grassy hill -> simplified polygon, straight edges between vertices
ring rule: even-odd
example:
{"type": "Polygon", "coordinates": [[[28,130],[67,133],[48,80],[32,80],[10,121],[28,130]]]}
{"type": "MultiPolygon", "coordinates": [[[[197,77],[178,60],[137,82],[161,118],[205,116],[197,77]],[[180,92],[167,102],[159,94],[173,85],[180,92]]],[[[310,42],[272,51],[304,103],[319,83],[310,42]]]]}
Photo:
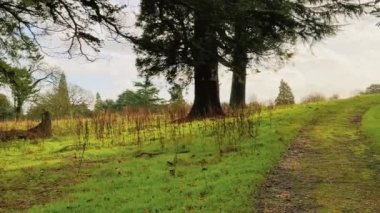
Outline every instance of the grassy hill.
{"type": "MultiPolygon", "coordinates": [[[[17,141],[0,144],[0,212],[18,211],[25,210],[32,212],[216,212],[250,212],[254,210],[260,187],[296,139],[307,130],[314,126],[308,133],[325,148],[336,147],[336,133],[341,133],[340,138],[352,139],[359,132],[365,136],[368,143],[352,147],[357,154],[370,150],[377,159],[380,155],[380,95],[354,97],[350,99],[263,110],[257,109],[247,112],[239,113],[232,117],[218,120],[197,121],[190,123],[170,123],[160,116],[135,118],[108,115],[88,120],[72,120],[56,122],[54,127],[55,137],[44,141],[17,141]],[[348,120],[355,122],[359,127],[358,132],[344,124],[348,120]]],[[[326,196],[316,201],[327,208],[331,205],[325,200],[326,196]]],[[[369,175],[379,176],[379,167],[369,170],[369,175]]],[[[324,187],[319,192],[331,194],[330,188],[324,187]]],[[[340,159],[331,157],[331,161],[340,159]]]]}

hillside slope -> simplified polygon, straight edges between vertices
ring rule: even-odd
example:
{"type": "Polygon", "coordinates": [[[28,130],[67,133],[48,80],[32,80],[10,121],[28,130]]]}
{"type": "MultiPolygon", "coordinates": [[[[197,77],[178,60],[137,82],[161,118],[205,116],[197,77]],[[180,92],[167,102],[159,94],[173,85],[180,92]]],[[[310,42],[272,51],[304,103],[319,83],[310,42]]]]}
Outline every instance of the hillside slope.
{"type": "Polygon", "coordinates": [[[380,151],[379,147],[380,143],[379,137],[380,123],[380,105],[379,98],[375,96],[367,96],[340,102],[321,111],[314,121],[305,126],[276,169],[273,170],[258,196],[256,207],[256,212],[380,212],[380,205],[378,201],[380,194],[380,151]]]}
{"type": "MultiPolygon", "coordinates": [[[[379,110],[380,96],[363,96],[346,100],[300,105],[266,111],[244,118],[204,121],[185,124],[171,124],[163,134],[164,140],[157,136],[157,128],[140,133],[148,139],[139,143],[134,141],[137,133],[124,132],[123,138],[131,137],[128,143],[119,142],[120,138],[112,138],[108,141],[99,141],[90,133],[89,143],[84,146],[75,134],[55,137],[44,141],[17,141],[0,145],[0,212],[26,211],[31,212],[227,212],[245,212],[270,210],[275,208],[329,210],[333,207],[339,210],[356,210],[365,205],[371,210],[379,208],[373,200],[378,194],[369,189],[377,188],[379,178],[378,157],[374,153],[378,146],[373,142],[379,139],[376,128],[379,110]],[[364,117],[363,127],[360,127],[362,115],[369,110],[364,117]],[[367,135],[362,135],[360,129],[367,135]],[[239,137],[240,133],[247,134],[239,137]]],[[[119,131],[122,127],[110,127],[112,131],[119,131]]]]}

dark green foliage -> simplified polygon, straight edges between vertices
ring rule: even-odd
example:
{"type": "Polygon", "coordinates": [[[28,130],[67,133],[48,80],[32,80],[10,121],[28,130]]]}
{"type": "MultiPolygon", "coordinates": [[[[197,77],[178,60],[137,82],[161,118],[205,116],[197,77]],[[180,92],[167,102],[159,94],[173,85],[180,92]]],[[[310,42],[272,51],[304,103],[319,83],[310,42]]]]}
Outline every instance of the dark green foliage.
{"type": "Polygon", "coordinates": [[[99,93],[96,93],[94,109],[94,112],[98,112],[103,111],[103,108],[104,102],[103,102],[99,93]]]}
{"type": "MultiPolygon", "coordinates": [[[[17,32],[15,27],[18,27],[13,23],[9,23],[5,21],[0,16],[0,59],[14,62],[18,63],[22,60],[30,60],[34,61],[39,59],[41,56],[38,47],[38,45],[34,43],[33,39],[28,37],[21,30],[21,33],[17,32]]],[[[1,3],[0,6],[1,8],[1,3]]]]}
{"type": "Polygon", "coordinates": [[[3,120],[11,118],[13,115],[14,110],[11,104],[8,99],[4,94],[0,94],[0,120],[3,120]]]}
{"type": "Polygon", "coordinates": [[[5,62],[0,60],[0,82],[8,87],[11,91],[14,103],[14,108],[17,120],[21,116],[23,107],[26,102],[36,96],[40,89],[40,85],[54,76],[52,71],[46,70],[43,72],[41,72],[39,65],[41,58],[37,61],[32,61],[32,64],[28,68],[24,67],[19,68],[19,67],[12,66],[5,62]]]}
{"type": "Polygon", "coordinates": [[[10,82],[9,81],[9,86],[12,92],[12,95],[14,100],[15,108],[15,112],[17,117],[21,116],[22,110],[22,108],[25,102],[26,101],[30,98],[35,95],[39,92],[39,88],[37,88],[37,86],[38,82],[34,80],[30,72],[29,72],[25,69],[14,69],[14,76],[10,82]]]}
{"type": "Polygon", "coordinates": [[[191,9],[180,6],[180,1],[165,0],[161,1],[154,0],[156,1],[141,0],[141,10],[138,19],[137,26],[143,29],[143,34],[139,40],[136,50],[139,55],[136,63],[138,68],[147,75],[154,75],[164,73],[169,82],[173,82],[179,71],[184,72],[191,76],[192,72],[193,58],[191,52],[192,45],[191,42],[193,34],[193,30],[190,25],[193,20],[189,17],[191,13],[191,9]]]}
{"type": "Polygon", "coordinates": [[[233,79],[231,91],[230,104],[233,107],[245,105],[245,95],[247,68],[251,62],[252,68],[257,70],[270,59],[281,63],[289,59],[293,54],[293,46],[299,41],[315,42],[334,34],[338,28],[336,17],[343,14],[349,16],[361,14],[364,6],[370,6],[348,1],[333,1],[333,2],[321,0],[317,1],[312,0],[302,1],[287,1],[281,0],[273,1],[259,0],[255,1],[247,0],[236,0],[234,1],[227,1],[227,7],[225,16],[227,21],[226,26],[227,31],[224,36],[222,41],[224,45],[220,48],[225,51],[221,56],[220,62],[224,65],[230,68],[233,73],[233,79]]]}
{"type": "Polygon", "coordinates": [[[89,117],[91,116],[93,112],[89,109],[89,106],[85,103],[80,103],[82,104],[72,105],[71,108],[71,115],[74,117],[89,117]]]}
{"type": "MultiPolygon", "coordinates": [[[[41,95],[38,97],[38,101],[31,106],[28,110],[26,114],[27,117],[31,119],[39,119],[41,114],[46,111],[52,112],[53,111],[49,110],[48,97],[41,95]]],[[[55,118],[54,115],[53,117],[55,118]]]]}
{"type": "Polygon", "coordinates": [[[102,100],[100,95],[98,92],[96,95],[94,110],[95,113],[104,112],[110,112],[117,111],[117,105],[114,101],[110,99],[102,100]]]}
{"type": "Polygon", "coordinates": [[[149,78],[146,77],[143,83],[139,82],[135,82],[135,86],[137,89],[136,91],[128,90],[127,90],[121,94],[119,96],[116,102],[116,105],[119,110],[121,110],[126,107],[145,107],[149,108],[154,109],[159,105],[162,100],[158,97],[159,90],[150,82],[149,78]]]}
{"type": "Polygon", "coordinates": [[[50,98],[49,103],[50,101],[50,109],[52,114],[56,117],[62,117],[69,116],[71,113],[71,104],[69,94],[68,84],[64,73],[62,73],[57,87],[54,92],[50,98]]]}
{"type": "Polygon", "coordinates": [[[9,56],[24,54],[24,49],[28,50],[36,47],[41,47],[39,39],[47,34],[59,33],[68,44],[67,52],[71,57],[74,53],[84,55],[90,59],[84,50],[89,47],[97,53],[104,42],[98,33],[99,25],[104,31],[109,33],[109,37],[116,39],[120,36],[128,37],[119,19],[123,12],[124,6],[115,4],[105,0],[77,0],[73,1],[67,0],[50,1],[30,0],[2,0],[0,6],[0,55],[5,54],[9,56]]]}
{"type": "Polygon", "coordinates": [[[166,77],[169,83],[173,83],[175,79],[181,78],[183,82],[194,78],[195,88],[194,103],[191,111],[189,115],[190,118],[198,117],[219,116],[224,114],[221,107],[219,97],[218,64],[218,36],[217,31],[221,27],[222,21],[220,17],[222,6],[224,5],[222,0],[211,1],[197,0],[187,0],[183,1],[175,0],[157,0],[153,1],[143,0],[141,3],[141,12],[138,18],[137,26],[143,30],[143,34],[136,44],[136,50],[139,55],[137,65],[140,71],[149,76],[162,74],[166,77]]]}
{"type": "Polygon", "coordinates": [[[252,1],[248,0],[182,0],[143,0],[141,4],[141,11],[138,18],[137,26],[141,28],[143,33],[136,43],[136,50],[139,56],[137,61],[137,65],[140,71],[149,76],[156,75],[164,75],[171,84],[175,79],[180,77],[184,80],[194,79],[195,85],[195,100],[189,117],[222,115],[219,98],[218,73],[218,62],[234,70],[234,80],[231,101],[235,105],[244,105],[245,101],[246,68],[251,60],[255,58],[255,63],[265,62],[268,57],[274,56],[282,60],[288,59],[292,54],[292,46],[300,39],[308,41],[320,40],[335,33],[337,29],[335,18],[342,14],[349,16],[361,14],[363,10],[362,5],[348,1],[296,0],[298,1],[282,0],[269,1],[265,0],[252,1]]]}
{"type": "Polygon", "coordinates": [[[379,94],[380,92],[380,84],[373,84],[371,85],[366,89],[365,93],[368,94],[379,94]]]}
{"type": "Polygon", "coordinates": [[[110,99],[107,99],[103,101],[102,108],[105,111],[111,112],[113,111],[117,111],[117,106],[114,100],[110,99]]]}
{"type": "Polygon", "coordinates": [[[11,70],[12,70],[12,68],[9,64],[2,60],[0,60],[0,86],[4,86],[8,81],[14,74],[11,70]]]}
{"type": "Polygon", "coordinates": [[[279,88],[279,92],[278,96],[275,101],[276,105],[290,105],[295,103],[294,98],[294,96],[290,87],[284,80],[281,80],[280,86],[279,88]]]}
{"type": "Polygon", "coordinates": [[[169,88],[169,93],[171,97],[170,100],[170,104],[176,106],[181,106],[186,104],[186,103],[183,96],[183,88],[180,84],[174,83],[170,89],[169,88]]]}
{"type": "Polygon", "coordinates": [[[81,117],[82,116],[88,116],[92,114],[92,113],[89,107],[92,101],[92,95],[87,91],[76,85],[71,85],[69,86],[64,73],[62,73],[58,84],[51,93],[40,95],[34,105],[29,109],[28,114],[29,117],[36,118],[44,111],[49,111],[54,118],[63,118],[71,116],[81,117]]]}

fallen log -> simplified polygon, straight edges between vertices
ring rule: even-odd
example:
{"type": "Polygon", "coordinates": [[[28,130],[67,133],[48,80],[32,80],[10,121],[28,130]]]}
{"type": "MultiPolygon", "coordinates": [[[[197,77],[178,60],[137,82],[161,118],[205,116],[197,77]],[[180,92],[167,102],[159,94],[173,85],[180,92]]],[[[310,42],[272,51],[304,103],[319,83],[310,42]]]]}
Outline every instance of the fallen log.
{"type": "Polygon", "coordinates": [[[140,158],[144,156],[146,156],[150,158],[155,157],[153,156],[157,156],[165,153],[163,152],[138,152],[134,154],[135,159],[136,158],[140,158]]]}
{"type": "Polygon", "coordinates": [[[48,138],[52,136],[52,131],[51,118],[50,113],[46,111],[42,114],[42,118],[40,123],[36,126],[32,128],[25,131],[26,130],[16,130],[4,131],[0,131],[0,142],[5,142],[13,140],[24,139],[39,139],[48,138]]]}

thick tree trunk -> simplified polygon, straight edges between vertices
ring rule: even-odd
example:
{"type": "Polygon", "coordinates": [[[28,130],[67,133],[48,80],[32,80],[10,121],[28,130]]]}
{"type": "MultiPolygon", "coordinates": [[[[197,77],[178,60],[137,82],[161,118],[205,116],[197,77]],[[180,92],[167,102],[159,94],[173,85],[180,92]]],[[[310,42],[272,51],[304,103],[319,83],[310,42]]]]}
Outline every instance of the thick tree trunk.
{"type": "Polygon", "coordinates": [[[194,19],[195,19],[194,26],[195,31],[194,34],[194,43],[193,54],[195,61],[194,69],[195,91],[194,104],[188,116],[189,119],[222,116],[224,115],[220,102],[219,92],[218,69],[218,61],[217,42],[216,33],[213,26],[212,4],[210,8],[206,7],[202,7],[203,9],[195,12],[194,19]]]}
{"type": "Polygon", "coordinates": [[[52,125],[50,113],[46,111],[42,116],[41,122],[35,127],[25,131],[26,130],[14,130],[2,132],[0,130],[0,142],[6,142],[11,140],[22,139],[37,139],[48,138],[52,136],[52,125]]]}
{"type": "Polygon", "coordinates": [[[237,21],[235,24],[235,44],[234,49],[232,55],[232,67],[231,67],[233,74],[231,91],[230,100],[230,106],[234,108],[240,107],[244,107],[246,103],[245,104],[246,98],[246,79],[247,73],[246,68],[247,70],[248,61],[247,50],[244,44],[245,38],[244,34],[244,30],[240,24],[238,24],[242,22],[237,21]]]}
{"type": "Polygon", "coordinates": [[[194,103],[188,117],[192,119],[196,118],[207,117],[215,117],[224,115],[220,102],[219,95],[219,85],[217,75],[217,69],[203,68],[205,69],[198,68],[195,72],[195,96],[194,103]],[[209,77],[210,74],[215,77],[209,77]]]}
{"type": "Polygon", "coordinates": [[[230,101],[230,105],[232,108],[236,108],[243,107],[246,105],[246,68],[242,69],[233,69],[233,73],[231,90],[230,101]]]}
{"type": "Polygon", "coordinates": [[[31,138],[47,138],[52,136],[52,125],[51,116],[49,112],[47,111],[45,111],[42,115],[41,121],[37,126],[33,128],[28,130],[27,132],[31,138]]]}
{"type": "Polygon", "coordinates": [[[19,121],[20,117],[21,119],[22,111],[22,107],[23,103],[17,100],[16,102],[15,100],[15,107],[14,109],[16,121],[19,121]]]}

